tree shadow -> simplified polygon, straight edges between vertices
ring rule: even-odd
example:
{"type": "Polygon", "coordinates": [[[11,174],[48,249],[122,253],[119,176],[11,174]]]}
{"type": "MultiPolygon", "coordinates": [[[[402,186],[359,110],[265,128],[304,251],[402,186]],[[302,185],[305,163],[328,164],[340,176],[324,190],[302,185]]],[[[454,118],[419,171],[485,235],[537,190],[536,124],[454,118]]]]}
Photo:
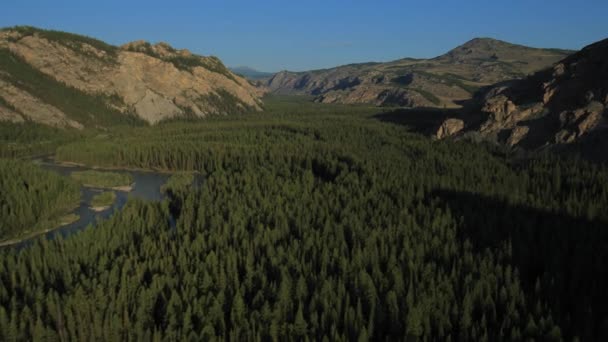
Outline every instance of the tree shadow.
{"type": "Polygon", "coordinates": [[[551,132],[556,132],[560,129],[559,121],[552,117],[548,116],[541,117],[519,123],[528,127],[530,132],[519,142],[519,146],[531,150],[539,148],[547,144],[548,143],[547,138],[551,136],[551,132]]]}
{"type": "Polygon", "coordinates": [[[559,144],[552,147],[553,150],[557,152],[579,157],[600,164],[608,165],[608,154],[605,152],[608,151],[608,126],[588,133],[576,142],[571,144],[559,144]]]}
{"type": "MultiPolygon", "coordinates": [[[[578,336],[585,340],[608,340],[608,268],[604,265],[608,257],[608,225],[597,220],[573,217],[566,214],[541,210],[520,204],[513,204],[504,200],[473,193],[441,189],[432,192],[431,198],[437,198],[447,206],[455,217],[462,220],[459,237],[470,241],[477,251],[494,250],[511,241],[512,263],[519,269],[523,287],[526,293],[534,293],[536,282],[540,281],[541,289],[540,297],[551,306],[553,317],[561,326],[566,336],[578,336]]],[[[532,307],[536,303],[527,303],[532,307]]]]}
{"type": "Polygon", "coordinates": [[[458,117],[460,109],[450,109],[428,108],[422,107],[420,108],[401,108],[390,110],[374,115],[373,118],[383,122],[387,122],[405,126],[411,129],[412,131],[426,135],[434,134],[443,121],[449,118],[458,117]]]}

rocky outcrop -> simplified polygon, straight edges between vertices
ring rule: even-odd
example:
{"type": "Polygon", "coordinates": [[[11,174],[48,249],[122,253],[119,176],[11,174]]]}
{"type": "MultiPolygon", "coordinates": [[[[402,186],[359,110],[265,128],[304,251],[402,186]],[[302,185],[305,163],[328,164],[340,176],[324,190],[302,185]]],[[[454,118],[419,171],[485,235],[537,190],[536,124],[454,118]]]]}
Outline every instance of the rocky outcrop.
{"type": "Polygon", "coordinates": [[[548,145],[573,143],[583,139],[592,132],[608,128],[606,123],[608,111],[608,39],[593,44],[566,58],[549,68],[521,80],[495,86],[488,89],[473,108],[482,113],[481,120],[470,120],[465,125],[470,130],[476,130],[484,136],[493,137],[508,145],[536,148],[548,145]]]}
{"type": "MultiPolygon", "coordinates": [[[[120,47],[115,47],[90,38],[61,32],[41,30],[27,27],[19,27],[0,31],[0,49],[7,51],[9,58],[16,59],[60,83],[92,97],[103,98],[107,106],[126,115],[134,115],[150,123],[181,116],[193,116],[202,117],[212,114],[231,114],[226,111],[260,110],[260,98],[261,92],[244,79],[232,73],[215,57],[198,56],[186,50],[176,50],[166,43],[151,44],[141,41],[130,43],[120,47]]],[[[31,93],[24,108],[18,108],[19,115],[38,122],[60,126],[80,126],[76,118],[69,118],[70,113],[62,113],[57,108],[51,109],[40,99],[35,99],[31,93]]],[[[28,92],[28,86],[19,84],[11,74],[12,70],[0,69],[0,79],[19,89],[20,93],[28,92]]],[[[8,100],[15,97],[4,88],[0,92],[0,97],[8,100]]],[[[16,117],[4,108],[1,116],[5,118],[16,117]]]]}
{"type": "Polygon", "coordinates": [[[0,94],[2,94],[3,103],[0,106],[0,121],[22,122],[28,120],[56,127],[65,128],[70,127],[80,129],[84,127],[79,123],[66,117],[66,115],[58,109],[46,103],[24,91],[0,79],[0,94]]]}
{"type": "Polygon", "coordinates": [[[571,51],[548,49],[537,49],[512,44],[492,39],[474,39],[444,55],[431,59],[414,59],[408,58],[386,63],[372,63],[354,64],[328,69],[305,72],[294,72],[282,71],[269,78],[263,84],[269,91],[279,94],[305,94],[315,96],[317,102],[334,103],[367,103],[371,104],[410,107],[459,107],[462,102],[470,99],[479,88],[502,81],[518,78],[550,66],[568,55],[571,51]]]}
{"type": "Polygon", "coordinates": [[[452,136],[458,133],[463,130],[464,126],[464,121],[460,119],[451,118],[444,121],[441,125],[437,131],[435,135],[438,139],[441,139],[452,136]]]}

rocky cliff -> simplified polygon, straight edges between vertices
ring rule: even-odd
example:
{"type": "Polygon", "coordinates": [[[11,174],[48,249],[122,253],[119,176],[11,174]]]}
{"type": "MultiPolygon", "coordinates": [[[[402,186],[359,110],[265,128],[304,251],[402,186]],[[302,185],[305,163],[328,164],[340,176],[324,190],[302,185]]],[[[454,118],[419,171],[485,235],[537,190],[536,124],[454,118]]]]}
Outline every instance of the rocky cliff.
{"type": "Polygon", "coordinates": [[[471,111],[459,118],[450,118],[439,127],[437,136],[442,137],[470,131],[477,132],[486,137],[511,146],[519,146],[527,148],[537,148],[548,145],[562,145],[580,141],[586,137],[593,135],[597,138],[597,132],[602,132],[608,128],[608,39],[590,45],[557,63],[552,67],[520,80],[504,83],[488,88],[472,106],[471,111]],[[446,133],[445,127],[455,120],[462,120],[464,124],[446,133]]]}
{"type": "Polygon", "coordinates": [[[0,30],[0,120],[8,120],[16,122],[28,120],[60,127],[106,126],[115,123],[143,121],[153,124],[165,119],[180,117],[202,117],[212,114],[228,114],[241,111],[261,109],[260,92],[244,79],[232,73],[215,57],[206,57],[193,54],[186,50],[177,50],[165,43],[152,44],[141,41],[116,47],[91,38],[63,32],[44,30],[28,27],[16,27],[0,30]]]}
{"type": "Polygon", "coordinates": [[[408,58],[386,63],[370,63],[346,65],[330,69],[296,73],[285,71],[276,74],[263,84],[272,92],[280,94],[307,94],[316,96],[316,101],[330,103],[368,103],[378,105],[413,107],[459,107],[462,102],[468,100],[479,88],[505,80],[520,78],[549,66],[573,52],[554,49],[536,49],[487,38],[476,38],[434,59],[414,59],[408,58]]]}

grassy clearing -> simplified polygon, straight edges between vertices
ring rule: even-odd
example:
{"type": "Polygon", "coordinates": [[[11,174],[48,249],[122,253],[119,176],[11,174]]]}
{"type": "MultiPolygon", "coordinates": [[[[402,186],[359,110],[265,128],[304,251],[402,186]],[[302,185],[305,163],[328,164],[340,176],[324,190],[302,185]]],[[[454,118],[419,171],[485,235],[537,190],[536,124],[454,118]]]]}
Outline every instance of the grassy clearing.
{"type": "Polygon", "coordinates": [[[90,206],[94,208],[104,208],[104,209],[112,205],[114,202],[116,198],[116,194],[112,191],[108,191],[95,195],[93,198],[90,206]]]}
{"type": "Polygon", "coordinates": [[[133,178],[131,175],[124,173],[109,172],[101,171],[90,170],[86,171],[78,171],[71,174],[71,178],[79,182],[83,185],[88,187],[103,188],[116,188],[129,187],[133,182],[133,178]]]}

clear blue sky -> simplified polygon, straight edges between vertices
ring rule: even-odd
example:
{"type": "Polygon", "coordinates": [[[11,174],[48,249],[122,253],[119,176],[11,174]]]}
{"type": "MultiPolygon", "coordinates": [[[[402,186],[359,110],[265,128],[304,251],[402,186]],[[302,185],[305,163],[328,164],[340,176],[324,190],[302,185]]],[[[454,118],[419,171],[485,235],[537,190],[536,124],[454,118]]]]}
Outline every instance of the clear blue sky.
{"type": "Polygon", "coordinates": [[[429,0],[407,1],[370,0],[366,1],[348,0],[293,0],[271,1],[258,0],[240,1],[233,0],[213,1],[155,1],[104,0],[56,1],[5,0],[0,13],[0,26],[27,25],[68,31],[92,36],[117,45],[133,40],[144,39],[152,42],[165,41],[178,48],[187,48],[196,53],[218,55],[228,66],[247,65],[263,71],[302,70],[327,67],[356,62],[393,60],[404,57],[434,57],[474,37],[491,37],[530,46],[578,49],[590,43],[608,37],[608,0],[501,0],[429,0]]]}

